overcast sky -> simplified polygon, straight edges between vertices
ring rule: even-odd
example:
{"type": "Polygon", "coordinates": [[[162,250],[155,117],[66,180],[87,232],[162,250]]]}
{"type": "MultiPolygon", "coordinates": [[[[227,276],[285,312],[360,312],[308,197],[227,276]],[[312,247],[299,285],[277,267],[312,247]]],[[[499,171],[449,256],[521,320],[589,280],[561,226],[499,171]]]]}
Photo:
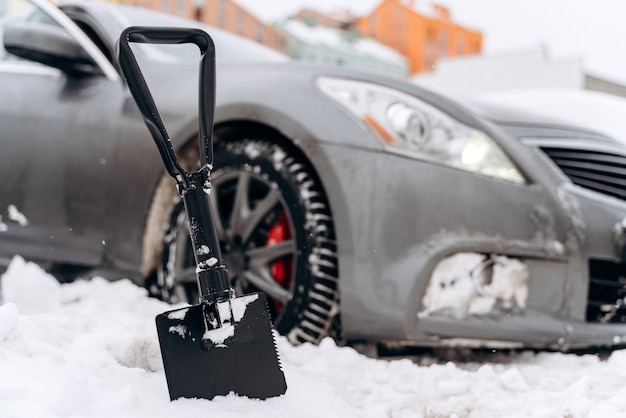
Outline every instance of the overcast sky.
{"type": "MultiPolygon", "coordinates": [[[[484,52],[489,54],[530,50],[543,47],[551,60],[568,59],[581,59],[587,72],[626,84],[626,0],[440,0],[439,3],[450,7],[453,21],[482,31],[484,35],[484,52]]],[[[361,15],[370,11],[382,0],[235,0],[263,20],[272,21],[282,18],[305,6],[327,11],[348,8],[361,15]]],[[[430,0],[416,0],[421,8],[430,4],[430,0]]]]}

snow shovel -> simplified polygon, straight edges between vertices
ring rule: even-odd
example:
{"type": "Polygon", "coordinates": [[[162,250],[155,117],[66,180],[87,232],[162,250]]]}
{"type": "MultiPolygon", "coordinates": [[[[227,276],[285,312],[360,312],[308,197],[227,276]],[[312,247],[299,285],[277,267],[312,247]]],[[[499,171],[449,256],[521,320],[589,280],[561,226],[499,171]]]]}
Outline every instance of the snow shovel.
{"type": "Polygon", "coordinates": [[[213,160],[212,135],[215,101],[215,50],[213,42],[208,34],[198,29],[149,27],[129,27],[122,32],[119,43],[119,63],[132,95],[157,146],[167,171],[175,180],[188,216],[190,233],[195,259],[200,298],[199,304],[159,314],[156,318],[157,331],[171,400],[182,398],[211,398],[232,393],[261,400],[286,393],[286,384],[277,353],[266,298],[262,292],[236,297],[231,287],[227,268],[223,262],[209,201],[210,175],[213,160]],[[200,49],[200,77],[199,116],[200,170],[188,173],[179,165],[170,139],[130,46],[130,43],[174,44],[193,43],[200,49]]]}

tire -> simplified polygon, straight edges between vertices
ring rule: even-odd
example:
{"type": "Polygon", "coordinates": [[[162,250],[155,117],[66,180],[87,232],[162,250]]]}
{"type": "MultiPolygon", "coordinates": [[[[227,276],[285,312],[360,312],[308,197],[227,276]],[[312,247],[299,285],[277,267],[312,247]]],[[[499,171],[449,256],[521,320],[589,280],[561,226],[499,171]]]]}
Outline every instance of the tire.
{"type": "MultiPolygon", "coordinates": [[[[290,147],[278,144],[262,139],[242,139],[215,145],[215,163],[211,178],[211,201],[224,261],[229,271],[232,285],[237,296],[257,291],[264,291],[269,297],[269,308],[276,330],[289,338],[292,343],[312,342],[317,343],[327,335],[340,340],[337,251],[332,218],[327,200],[317,176],[306,160],[290,147]]],[[[179,201],[175,205],[165,239],[161,266],[157,281],[163,298],[167,301],[197,303],[198,295],[194,260],[190,242],[184,205],[179,201]]]]}

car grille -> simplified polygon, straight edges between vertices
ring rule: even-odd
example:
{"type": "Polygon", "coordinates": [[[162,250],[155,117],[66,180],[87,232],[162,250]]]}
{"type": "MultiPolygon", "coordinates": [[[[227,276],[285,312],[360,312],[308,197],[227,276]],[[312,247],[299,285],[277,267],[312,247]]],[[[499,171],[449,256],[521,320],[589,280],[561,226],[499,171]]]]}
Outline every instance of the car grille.
{"type": "Polygon", "coordinates": [[[542,149],[554,162],[574,184],[598,192],[624,200],[626,200],[626,156],[612,153],[584,150],[569,149],[554,147],[542,147],[542,149]]]}
{"type": "Polygon", "coordinates": [[[600,260],[590,260],[589,265],[590,279],[586,318],[588,322],[611,323],[626,323],[626,263],[620,264],[608,261],[600,260]]]}

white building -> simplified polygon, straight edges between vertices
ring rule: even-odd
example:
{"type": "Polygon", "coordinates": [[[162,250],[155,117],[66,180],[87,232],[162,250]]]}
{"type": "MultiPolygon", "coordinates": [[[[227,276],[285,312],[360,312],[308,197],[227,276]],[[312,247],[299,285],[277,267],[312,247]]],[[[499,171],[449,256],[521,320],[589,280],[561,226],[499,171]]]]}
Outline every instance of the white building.
{"type": "Polygon", "coordinates": [[[541,48],[537,48],[516,53],[512,52],[495,55],[474,55],[440,60],[434,72],[420,74],[412,77],[412,81],[419,85],[451,97],[460,98],[467,98],[482,94],[501,91],[552,88],[582,89],[585,85],[585,77],[582,59],[576,58],[554,61],[549,59],[541,48]]]}

